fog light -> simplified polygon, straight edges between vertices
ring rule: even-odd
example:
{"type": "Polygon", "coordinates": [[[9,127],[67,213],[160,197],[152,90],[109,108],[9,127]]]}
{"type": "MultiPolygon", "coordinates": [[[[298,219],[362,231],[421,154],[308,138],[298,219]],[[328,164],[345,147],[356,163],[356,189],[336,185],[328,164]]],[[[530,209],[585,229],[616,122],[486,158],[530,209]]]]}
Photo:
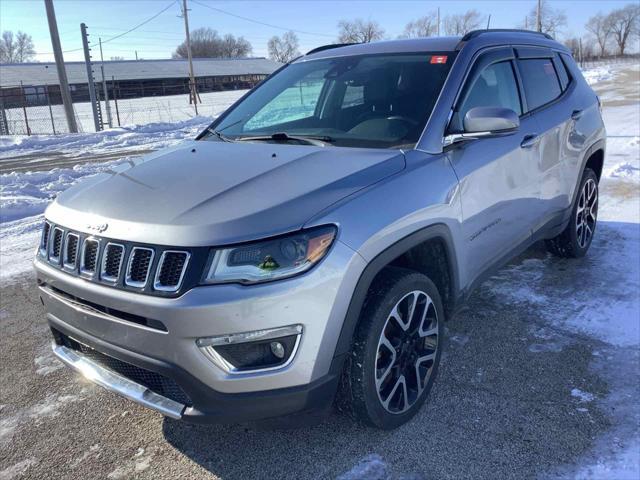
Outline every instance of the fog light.
{"type": "Polygon", "coordinates": [[[214,363],[228,373],[241,373],[265,371],[284,367],[292,361],[298,346],[302,332],[302,325],[296,325],[286,327],[213,337],[201,338],[196,341],[202,352],[214,363]]]}
{"type": "Polygon", "coordinates": [[[282,343],[275,341],[277,342],[271,342],[270,345],[271,351],[274,356],[280,359],[283,359],[285,355],[285,348],[282,343]]]}

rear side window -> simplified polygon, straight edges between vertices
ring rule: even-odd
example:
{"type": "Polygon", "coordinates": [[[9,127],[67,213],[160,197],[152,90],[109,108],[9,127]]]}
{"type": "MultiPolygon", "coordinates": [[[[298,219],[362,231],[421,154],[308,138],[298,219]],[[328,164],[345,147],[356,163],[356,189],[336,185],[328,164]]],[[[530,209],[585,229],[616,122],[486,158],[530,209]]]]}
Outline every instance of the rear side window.
{"type": "Polygon", "coordinates": [[[519,60],[520,71],[529,110],[533,110],[554,100],[560,96],[562,92],[559,80],[551,58],[542,58],[540,59],[529,59],[519,60]]]}
{"type": "Polygon", "coordinates": [[[452,119],[452,126],[454,131],[463,131],[463,118],[470,109],[477,107],[499,107],[508,108],[516,112],[516,114],[521,115],[522,111],[518,88],[511,61],[504,61],[487,66],[476,78],[468,89],[463,101],[452,119]]]}

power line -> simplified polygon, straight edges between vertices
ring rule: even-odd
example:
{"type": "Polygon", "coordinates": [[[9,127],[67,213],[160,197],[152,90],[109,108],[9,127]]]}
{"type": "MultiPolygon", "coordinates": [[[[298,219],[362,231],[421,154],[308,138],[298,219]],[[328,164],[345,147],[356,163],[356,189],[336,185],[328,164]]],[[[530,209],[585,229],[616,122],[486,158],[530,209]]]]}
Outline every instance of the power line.
{"type": "Polygon", "coordinates": [[[227,15],[250,22],[273,28],[286,31],[291,31],[302,34],[334,38],[334,35],[325,34],[305,31],[284,27],[264,22],[232,13],[209,5],[204,4],[196,0],[191,0],[191,2],[220,13],[227,15]]]}
{"type": "MultiPolygon", "coordinates": [[[[140,27],[150,22],[159,16],[173,6],[179,0],[173,0],[170,4],[149,18],[137,25],[127,30],[120,34],[111,37],[103,41],[102,44],[107,43],[116,39],[124,36],[136,30],[140,27]]],[[[70,53],[80,51],[84,48],[79,48],[68,50],[63,51],[62,53],[70,53]]],[[[54,52],[46,52],[44,53],[39,53],[36,55],[52,55],[54,52]]]]}
{"type": "Polygon", "coordinates": [[[151,17],[139,24],[123,33],[117,35],[109,38],[102,42],[104,44],[121,37],[126,35],[134,31],[140,27],[148,23],[153,20],[173,6],[173,5],[177,3],[177,0],[173,0],[170,4],[160,11],[151,17]]]}

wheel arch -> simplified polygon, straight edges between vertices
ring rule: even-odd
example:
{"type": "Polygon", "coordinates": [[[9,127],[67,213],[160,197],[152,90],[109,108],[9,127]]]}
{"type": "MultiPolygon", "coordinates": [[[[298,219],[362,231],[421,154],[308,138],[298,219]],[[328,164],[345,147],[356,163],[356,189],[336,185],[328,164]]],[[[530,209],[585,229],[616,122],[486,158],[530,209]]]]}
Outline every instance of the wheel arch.
{"type": "Polygon", "coordinates": [[[388,266],[401,266],[407,268],[406,263],[411,258],[407,255],[417,255],[419,249],[424,246],[436,249],[441,247],[447,261],[435,267],[429,260],[441,260],[433,250],[424,249],[423,262],[419,267],[427,265],[426,270],[411,268],[426,274],[438,287],[441,294],[447,315],[454,311],[460,297],[458,266],[452,235],[448,227],[444,224],[435,224],[417,231],[398,241],[381,252],[369,263],[360,276],[353,293],[342,327],[335,351],[334,358],[341,357],[350,351],[352,339],[368,292],[376,277],[388,266]],[[446,286],[442,278],[431,278],[428,271],[437,271],[437,268],[446,268],[446,286]],[[440,291],[442,285],[447,293],[440,291]]]}

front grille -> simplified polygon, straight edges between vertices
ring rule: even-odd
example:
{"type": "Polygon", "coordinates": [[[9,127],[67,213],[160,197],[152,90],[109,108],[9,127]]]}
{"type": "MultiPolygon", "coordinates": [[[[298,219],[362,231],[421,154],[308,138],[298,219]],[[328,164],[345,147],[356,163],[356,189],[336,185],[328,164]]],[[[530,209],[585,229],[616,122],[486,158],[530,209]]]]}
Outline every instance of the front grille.
{"type": "Polygon", "coordinates": [[[84,240],[81,263],[80,269],[82,273],[86,275],[93,276],[96,272],[99,250],[99,241],[95,239],[88,238],[84,240]]]}
{"type": "Polygon", "coordinates": [[[51,250],[49,256],[50,261],[55,263],[59,263],[62,249],[64,234],[63,230],[57,227],[53,230],[53,237],[51,246],[51,250]]]}
{"type": "Polygon", "coordinates": [[[67,234],[64,252],[63,265],[68,268],[75,269],[76,267],[78,250],[79,240],[79,235],[72,233],[67,233],[67,234]]]}
{"type": "Polygon", "coordinates": [[[49,222],[45,222],[44,225],[41,239],[40,250],[42,254],[46,255],[48,245],[49,241],[50,231],[51,224],[49,222]]]}
{"type": "Polygon", "coordinates": [[[110,239],[73,231],[46,221],[43,228],[38,256],[43,261],[72,275],[79,275],[86,280],[121,289],[159,296],[173,297],[198,284],[202,272],[209,257],[209,247],[197,247],[186,249],[178,249],[162,246],[144,245],[110,239]]]}
{"type": "Polygon", "coordinates": [[[113,283],[118,281],[124,256],[124,251],[125,249],[123,245],[112,243],[108,243],[105,247],[103,254],[101,273],[101,279],[113,283]]]}
{"type": "Polygon", "coordinates": [[[86,358],[133,381],[146,387],[150,390],[165,397],[187,406],[191,406],[192,402],[190,398],[174,380],[157,373],[128,363],[102,353],[67,336],[56,330],[53,330],[53,334],[57,343],[73,350],[81,354],[86,358]]]}
{"type": "Polygon", "coordinates": [[[165,290],[170,291],[179,289],[188,261],[190,255],[186,252],[176,251],[165,251],[162,255],[159,263],[159,267],[156,276],[154,287],[159,290],[165,290]]]}
{"type": "Polygon", "coordinates": [[[128,285],[135,287],[142,288],[146,285],[154,255],[154,251],[152,249],[139,247],[135,247],[132,251],[129,260],[125,282],[128,285]]]}

